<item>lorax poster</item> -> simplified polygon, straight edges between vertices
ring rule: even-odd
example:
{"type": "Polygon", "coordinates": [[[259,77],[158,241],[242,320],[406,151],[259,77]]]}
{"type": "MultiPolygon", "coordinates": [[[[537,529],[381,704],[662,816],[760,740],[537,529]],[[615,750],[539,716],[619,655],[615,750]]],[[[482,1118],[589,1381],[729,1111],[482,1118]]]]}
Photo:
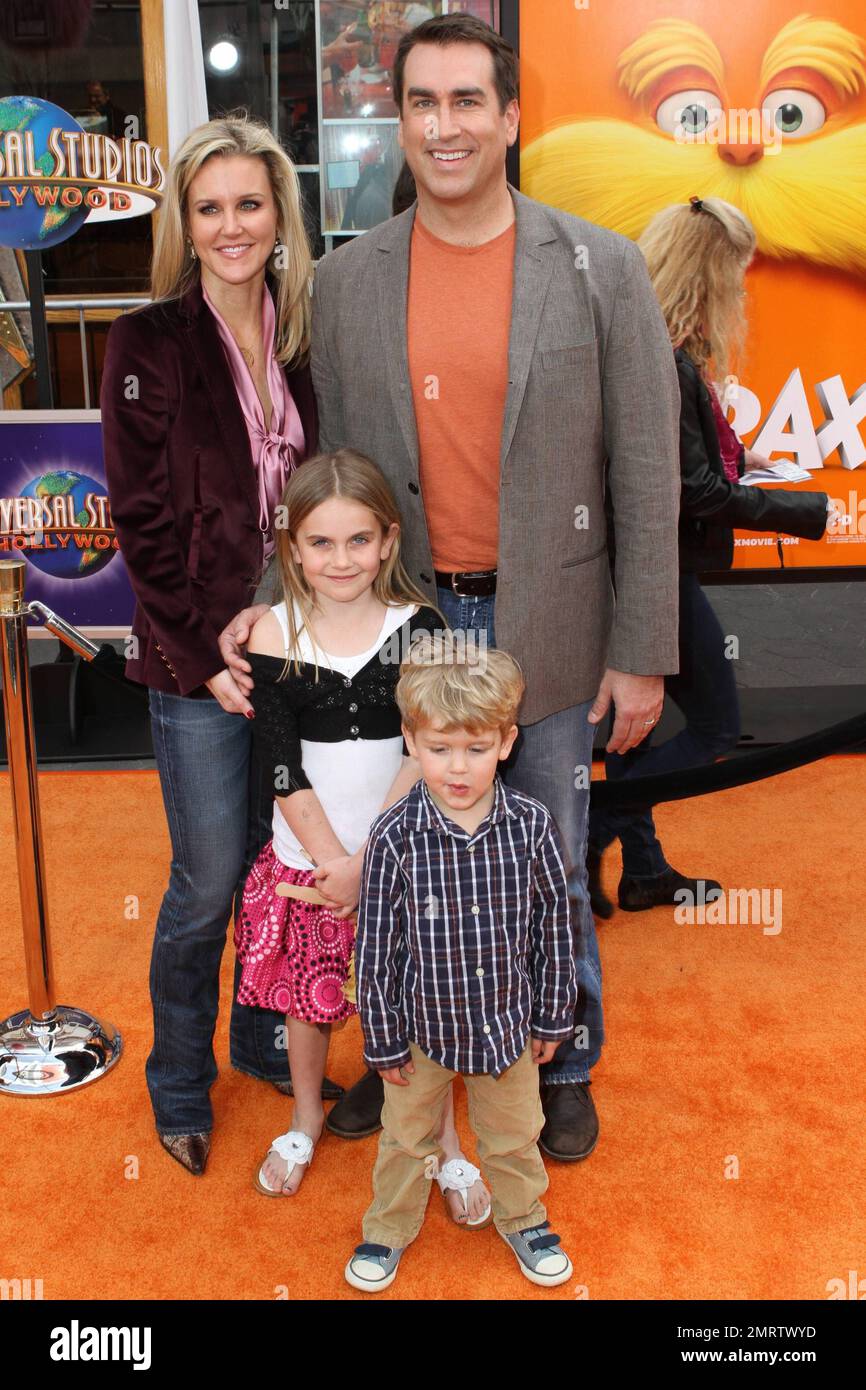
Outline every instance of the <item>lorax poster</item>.
{"type": "MultiPolygon", "coordinates": [[[[794,0],[757,0],[732,7],[701,0],[631,0],[625,5],[602,0],[524,0],[521,17],[522,103],[521,187],[525,193],[636,239],[659,209],[697,197],[718,196],[743,209],[755,227],[759,250],[746,278],[749,331],[728,406],[733,425],[746,444],[775,461],[789,459],[810,475],[793,486],[827,492],[840,513],[821,542],[787,540],[783,552],[786,567],[866,565],[866,9],[861,0],[828,0],[807,11],[794,0]]],[[[740,532],[735,553],[736,568],[777,568],[776,538],[740,532]]]]}

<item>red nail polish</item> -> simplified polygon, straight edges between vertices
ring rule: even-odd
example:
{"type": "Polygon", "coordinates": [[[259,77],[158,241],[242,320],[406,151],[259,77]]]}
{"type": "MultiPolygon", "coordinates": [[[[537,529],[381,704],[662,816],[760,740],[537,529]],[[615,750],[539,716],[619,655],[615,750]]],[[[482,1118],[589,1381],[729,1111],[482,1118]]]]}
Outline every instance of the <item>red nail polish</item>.
{"type": "Polygon", "coordinates": [[[245,712],[247,719],[255,719],[255,712],[251,710],[245,712]]]}

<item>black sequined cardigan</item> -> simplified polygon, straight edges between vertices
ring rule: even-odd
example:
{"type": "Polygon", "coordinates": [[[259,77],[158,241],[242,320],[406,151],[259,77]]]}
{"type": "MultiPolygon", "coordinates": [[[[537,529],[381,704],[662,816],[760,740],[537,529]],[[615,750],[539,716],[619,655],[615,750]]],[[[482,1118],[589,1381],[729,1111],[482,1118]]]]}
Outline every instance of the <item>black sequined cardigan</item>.
{"type": "Polygon", "coordinates": [[[425,605],[388,637],[364,666],[351,678],[319,665],[317,682],[315,665],[301,661],[298,674],[292,664],[285,679],[279,679],[285,663],[284,658],[255,653],[247,653],[255,685],[249,697],[255,711],[254,742],[266,776],[273,775],[275,795],[287,796],[311,786],[301,763],[301,741],[334,742],[356,739],[390,739],[401,735],[401,716],[394,697],[400,666],[416,633],[447,632],[435,611],[425,605]]]}

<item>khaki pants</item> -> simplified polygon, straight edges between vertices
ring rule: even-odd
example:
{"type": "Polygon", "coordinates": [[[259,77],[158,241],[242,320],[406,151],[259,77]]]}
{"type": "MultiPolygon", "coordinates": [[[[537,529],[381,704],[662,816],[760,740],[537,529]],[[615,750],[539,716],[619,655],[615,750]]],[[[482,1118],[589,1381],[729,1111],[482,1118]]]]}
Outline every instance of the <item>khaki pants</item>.
{"type": "MultiPolygon", "coordinates": [[[[409,1044],[415,1071],[405,1088],[385,1082],[383,1125],[373,1177],[374,1198],[363,1219],[364,1241],[402,1249],[411,1243],[420,1231],[440,1151],[436,1139],[447,1089],[457,1073],[437,1065],[414,1045],[409,1044]]],[[[539,1091],[539,1075],[528,1045],[521,1057],[497,1079],[489,1075],[465,1075],[470,1123],[477,1140],[478,1155],[491,1191],[494,1222],[500,1233],[510,1234],[546,1221],[546,1211],[540,1199],[549,1182],[536,1141],[544,1123],[539,1091]]]]}

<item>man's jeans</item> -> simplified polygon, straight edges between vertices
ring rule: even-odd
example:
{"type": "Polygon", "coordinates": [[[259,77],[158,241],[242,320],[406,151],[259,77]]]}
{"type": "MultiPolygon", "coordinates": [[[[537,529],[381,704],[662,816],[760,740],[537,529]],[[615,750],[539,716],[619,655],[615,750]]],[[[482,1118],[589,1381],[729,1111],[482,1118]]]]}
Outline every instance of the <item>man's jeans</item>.
{"type": "MultiPolygon", "coordinates": [[[[251,726],[243,716],[226,713],[216,700],[185,698],[151,689],[149,693],[153,744],[171,838],[173,855],[169,882],[157,920],[150,975],[155,1040],[145,1069],[158,1131],[171,1135],[211,1131],[213,1120],[208,1090],[218,1076],[212,1040],[218,1014],[220,965],[235,896],[239,897],[250,867],[271,834],[273,797],[251,752],[251,726]]],[[[284,1015],[238,1005],[233,997],[229,1056],[234,1067],[262,1079],[287,1080],[289,1054],[280,1046],[284,1015]]],[[[236,962],[234,996],[240,971],[236,962]]]]}
{"type": "MultiPolygon", "coordinates": [[[[537,799],[551,811],[562,840],[576,943],[579,991],[574,1038],[560,1044],[553,1060],[540,1069],[543,1084],[564,1084],[588,1080],[591,1067],[598,1061],[604,1039],[601,994],[601,969],[595,927],[589,901],[586,873],[586,841],[589,800],[589,781],[594,727],[586,723],[592,700],[553,714],[533,724],[519,726],[518,738],[501,770],[505,782],[537,799]]],[[[495,595],[485,598],[461,598],[445,587],[437,586],[437,604],[453,630],[485,634],[488,647],[495,647],[494,613],[495,595]]]]}
{"type": "MultiPolygon", "coordinates": [[[[739,736],[739,706],[733,662],[725,656],[725,638],[718,619],[695,574],[683,573],[679,580],[679,674],[665,676],[665,691],[686,717],[686,727],[660,745],[652,746],[653,730],[639,745],[625,754],[608,753],[605,758],[606,778],[616,781],[677,771],[710,763],[735,746],[739,736]]],[[[655,878],[669,868],[656,832],[652,810],[641,812],[613,808],[590,814],[589,844],[600,853],[617,838],[621,840],[623,875],[635,878],[655,878]]]]}

